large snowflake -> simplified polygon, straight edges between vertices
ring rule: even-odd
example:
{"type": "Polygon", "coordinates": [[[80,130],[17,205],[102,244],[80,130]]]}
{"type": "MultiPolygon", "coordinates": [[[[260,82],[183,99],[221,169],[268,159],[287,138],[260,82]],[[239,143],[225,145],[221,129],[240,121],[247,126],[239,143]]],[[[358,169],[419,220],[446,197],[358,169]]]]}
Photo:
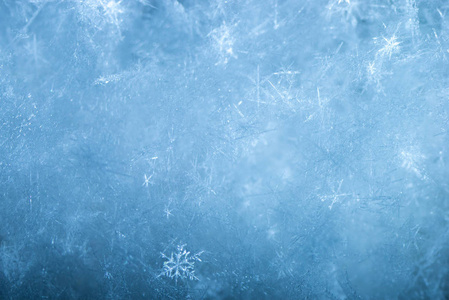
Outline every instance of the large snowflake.
{"type": "Polygon", "coordinates": [[[187,245],[179,245],[177,248],[177,252],[172,252],[169,258],[165,253],[161,253],[162,257],[167,260],[164,263],[162,272],[159,276],[163,275],[175,280],[176,284],[177,284],[179,277],[180,279],[199,280],[195,275],[194,263],[202,260],[198,257],[204,252],[202,251],[194,255],[190,255],[190,252],[183,248],[187,245]]]}

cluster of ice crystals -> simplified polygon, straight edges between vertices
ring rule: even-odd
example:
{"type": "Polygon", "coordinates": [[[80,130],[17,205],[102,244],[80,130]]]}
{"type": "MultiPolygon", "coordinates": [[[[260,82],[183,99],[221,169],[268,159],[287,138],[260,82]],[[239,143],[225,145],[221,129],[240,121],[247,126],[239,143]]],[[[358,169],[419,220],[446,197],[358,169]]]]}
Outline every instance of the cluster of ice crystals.
{"type": "Polygon", "coordinates": [[[441,0],[0,0],[0,299],[128,299],[438,299],[449,298],[449,59],[449,1],[441,0]],[[209,254],[190,252],[180,240],[209,254]]]}

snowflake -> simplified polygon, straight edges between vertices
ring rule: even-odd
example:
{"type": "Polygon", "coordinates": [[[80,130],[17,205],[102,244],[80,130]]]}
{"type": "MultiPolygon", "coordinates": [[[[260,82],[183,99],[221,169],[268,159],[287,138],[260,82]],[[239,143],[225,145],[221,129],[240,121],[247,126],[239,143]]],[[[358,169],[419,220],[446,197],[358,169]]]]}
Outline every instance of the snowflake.
{"type": "Polygon", "coordinates": [[[154,173],[152,175],[148,176],[145,174],[144,177],[144,184],[143,182],[142,186],[148,187],[149,183],[150,185],[151,183],[150,181],[154,173]]]}
{"type": "Polygon", "coordinates": [[[321,201],[323,202],[330,199],[332,202],[329,206],[329,210],[332,210],[334,204],[338,202],[340,198],[350,196],[351,194],[346,193],[342,193],[340,192],[343,181],[344,180],[341,180],[336,191],[334,190],[336,189],[332,188],[332,193],[331,195],[323,196],[321,197],[321,201]]]}
{"type": "Polygon", "coordinates": [[[166,206],[164,210],[165,215],[167,218],[168,220],[169,218],[169,217],[173,215],[172,212],[172,210],[168,207],[170,206],[166,206]]]}
{"type": "Polygon", "coordinates": [[[119,15],[123,13],[123,11],[120,5],[122,1],[114,2],[116,1],[104,1],[100,0],[99,2],[103,8],[104,14],[109,20],[109,22],[118,26],[119,25],[121,20],[120,21],[119,15]]]}
{"type": "Polygon", "coordinates": [[[384,47],[379,50],[378,53],[389,57],[390,60],[391,58],[392,54],[395,53],[399,52],[400,47],[398,46],[402,43],[398,41],[396,36],[394,34],[392,37],[388,39],[384,37],[383,38],[385,42],[384,45],[384,47]]]}
{"type": "Polygon", "coordinates": [[[377,70],[374,62],[370,62],[367,68],[368,71],[370,75],[374,75],[375,74],[377,70]]]}
{"type": "Polygon", "coordinates": [[[186,244],[177,246],[177,253],[172,252],[169,258],[165,253],[161,253],[162,257],[167,260],[164,263],[162,272],[159,276],[163,275],[172,279],[175,279],[176,285],[179,278],[181,279],[198,280],[194,273],[195,272],[194,267],[195,261],[201,262],[201,259],[198,257],[204,252],[202,251],[192,256],[189,256],[191,253],[184,248],[186,244]]]}

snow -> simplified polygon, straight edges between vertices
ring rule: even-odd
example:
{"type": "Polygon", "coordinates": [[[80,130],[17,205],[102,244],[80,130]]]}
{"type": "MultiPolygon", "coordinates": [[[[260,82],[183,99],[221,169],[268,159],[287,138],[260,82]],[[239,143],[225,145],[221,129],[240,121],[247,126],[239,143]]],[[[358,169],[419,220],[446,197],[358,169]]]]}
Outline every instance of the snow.
{"type": "Polygon", "coordinates": [[[0,299],[60,298],[65,299],[443,299],[449,298],[449,130],[448,73],[449,43],[448,2],[441,0],[263,0],[163,0],[0,0],[0,299]]]}

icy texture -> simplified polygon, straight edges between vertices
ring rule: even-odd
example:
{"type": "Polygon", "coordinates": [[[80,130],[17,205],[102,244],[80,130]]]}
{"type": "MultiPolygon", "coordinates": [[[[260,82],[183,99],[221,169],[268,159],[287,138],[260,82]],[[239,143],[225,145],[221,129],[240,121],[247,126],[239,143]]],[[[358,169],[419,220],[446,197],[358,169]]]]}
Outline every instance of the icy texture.
{"type": "Polygon", "coordinates": [[[449,291],[449,2],[442,0],[52,0],[0,0],[0,299],[388,299],[448,299],[449,291]],[[178,255],[182,264],[174,268],[178,255]]]}

